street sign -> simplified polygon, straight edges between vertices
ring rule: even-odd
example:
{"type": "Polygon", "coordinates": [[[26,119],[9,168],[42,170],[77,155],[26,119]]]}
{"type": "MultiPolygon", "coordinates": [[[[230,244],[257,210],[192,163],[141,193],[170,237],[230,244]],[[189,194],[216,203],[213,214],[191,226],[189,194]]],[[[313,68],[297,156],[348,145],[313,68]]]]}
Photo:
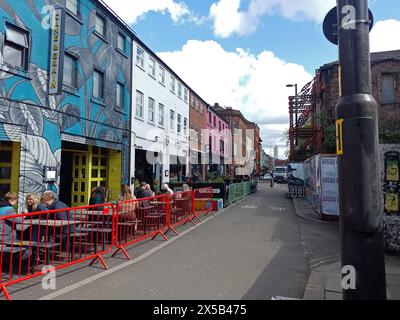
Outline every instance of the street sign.
{"type": "MultiPolygon", "coordinates": [[[[334,7],[329,11],[324,20],[323,25],[323,31],[326,38],[332,43],[336,45],[338,45],[338,26],[337,11],[337,7],[334,7]]],[[[370,9],[369,11],[369,15],[370,31],[372,30],[374,22],[374,18],[372,13],[370,9]]]]}

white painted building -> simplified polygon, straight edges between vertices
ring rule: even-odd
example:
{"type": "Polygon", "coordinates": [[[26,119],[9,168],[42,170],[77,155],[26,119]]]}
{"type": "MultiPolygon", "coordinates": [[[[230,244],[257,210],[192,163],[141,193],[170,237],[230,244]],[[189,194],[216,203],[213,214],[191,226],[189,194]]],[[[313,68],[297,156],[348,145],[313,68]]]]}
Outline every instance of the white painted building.
{"type": "Polygon", "coordinates": [[[133,44],[134,59],[133,70],[132,117],[131,166],[131,184],[135,183],[132,178],[150,183],[156,178],[162,182],[169,182],[181,169],[183,175],[187,176],[189,168],[189,89],[177,75],[140,40],[136,40],[133,44]]]}

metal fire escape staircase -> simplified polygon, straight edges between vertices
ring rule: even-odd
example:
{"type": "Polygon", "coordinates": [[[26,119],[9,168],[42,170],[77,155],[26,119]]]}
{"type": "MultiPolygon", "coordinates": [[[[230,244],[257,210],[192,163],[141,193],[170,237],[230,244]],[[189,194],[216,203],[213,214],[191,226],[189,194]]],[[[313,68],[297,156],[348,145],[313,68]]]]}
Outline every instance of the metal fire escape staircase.
{"type": "Polygon", "coordinates": [[[289,97],[289,103],[290,125],[289,131],[290,151],[289,161],[303,161],[312,156],[320,152],[321,148],[321,130],[319,122],[317,119],[317,112],[316,93],[318,90],[317,86],[318,86],[316,78],[304,86],[300,93],[298,95],[296,104],[296,97],[294,96],[289,97]],[[297,122],[296,119],[296,107],[297,109],[297,122]]]}

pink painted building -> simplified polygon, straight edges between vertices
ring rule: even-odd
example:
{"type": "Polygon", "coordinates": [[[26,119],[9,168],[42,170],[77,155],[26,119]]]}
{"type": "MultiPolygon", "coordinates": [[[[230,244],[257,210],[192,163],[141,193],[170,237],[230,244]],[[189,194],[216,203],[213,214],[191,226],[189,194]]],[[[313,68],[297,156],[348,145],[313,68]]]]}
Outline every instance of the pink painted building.
{"type": "Polygon", "coordinates": [[[216,173],[221,175],[226,173],[226,166],[228,158],[229,153],[228,152],[229,144],[230,128],[228,122],[223,118],[216,113],[212,106],[207,106],[205,114],[204,112],[206,127],[203,134],[204,140],[205,150],[207,165],[207,171],[216,173]]]}

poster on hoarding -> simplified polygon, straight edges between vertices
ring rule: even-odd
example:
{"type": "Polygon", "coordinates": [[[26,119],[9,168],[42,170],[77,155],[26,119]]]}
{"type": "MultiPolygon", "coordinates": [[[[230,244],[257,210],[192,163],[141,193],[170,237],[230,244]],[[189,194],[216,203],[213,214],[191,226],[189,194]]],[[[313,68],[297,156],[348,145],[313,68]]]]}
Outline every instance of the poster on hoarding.
{"type": "Polygon", "coordinates": [[[338,177],[337,158],[332,156],[333,157],[321,157],[321,177],[322,199],[322,213],[328,215],[339,215],[339,202],[338,177]]]}
{"type": "Polygon", "coordinates": [[[385,193],[385,211],[389,213],[394,212],[398,212],[399,210],[399,195],[396,193],[392,193],[389,192],[385,193]]]}

